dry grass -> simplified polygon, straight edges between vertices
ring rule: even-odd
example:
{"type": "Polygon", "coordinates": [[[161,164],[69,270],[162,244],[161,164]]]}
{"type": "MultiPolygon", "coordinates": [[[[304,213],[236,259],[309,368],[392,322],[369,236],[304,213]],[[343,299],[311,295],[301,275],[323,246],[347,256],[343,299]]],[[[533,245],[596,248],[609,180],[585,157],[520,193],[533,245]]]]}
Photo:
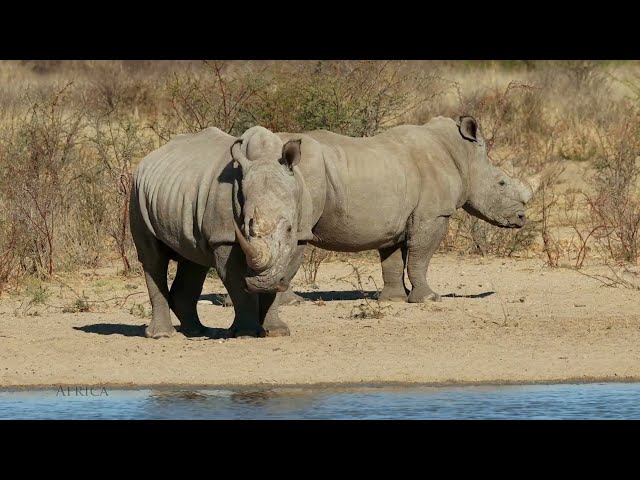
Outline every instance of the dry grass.
{"type": "MultiPolygon", "coordinates": [[[[127,227],[129,176],[142,157],[177,133],[197,130],[214,125],[235,135],[257,123],[277,131],[297,131],[324,128],[351,135],[372,135],[398,123],[422,123],[437,115],[471,114],[479,120],[495,163],[519,178],[553,166],[553,172],[533,200],[528,227],[517,231],[499,230],[458,211],[442,249],[467,254],[510,256],[539,256],[547,265],[579,267],[593,262],[619,266],[638,263],[640,219],[637,158],[639,149],[640,64],[636,62],[549,61],[487,62],[421,62],[323,61],[319,62],[65,61],[1,61],[0,66],[0,212],[0,290],[15,289],[26,278],[50,278],[57,273],[117,264],[125,276],[140,271],[127,227]]],[[[303,268],[312,284],[325,254],[318,250],[309,254],[303,268]]],[[[365,252],[364,256],[378,259],[376,252],[365,252]]]]}

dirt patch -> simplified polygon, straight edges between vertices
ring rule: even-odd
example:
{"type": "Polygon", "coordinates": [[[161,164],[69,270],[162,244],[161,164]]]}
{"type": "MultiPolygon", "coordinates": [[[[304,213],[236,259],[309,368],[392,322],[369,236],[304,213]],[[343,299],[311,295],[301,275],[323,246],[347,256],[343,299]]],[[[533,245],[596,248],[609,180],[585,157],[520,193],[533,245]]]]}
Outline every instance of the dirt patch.
{"type": "Polygon", "coordinates": [[[302,272],[293,283],[307,300],[303,304],[281,307],[281,318],[290,325],[291,337],[258,339],[223,339],[225,330],[232,322],[234,309],[220,305],[225,291],[219,279],[208,277],[199,307],[202,322],[210,329],[207,337],[191,340],[179,334],[170,339],[152,340],[142,337],[150,309],[142,278],[120,278],[106,272],[87,273],[82,277],[36,286],[19,298],[6,297],[0,304],[0,387],[56,385],[306,385],[322,383],[485,383],[563,381],[569,379],[640,380],[640,292],[627,289],[605,287],[598,281],[570,270],[544,268],[539,260],[503,259],[438,255],[433,258],[429,278],[432,288],[443,295],[441,302],[425,304],[378,303],[371,298],[382,283],[379,263],[358,259],[363,291],[354,290],[352,267],[343,261],[321,265],[315,290],[302,286],[302,272]]]}

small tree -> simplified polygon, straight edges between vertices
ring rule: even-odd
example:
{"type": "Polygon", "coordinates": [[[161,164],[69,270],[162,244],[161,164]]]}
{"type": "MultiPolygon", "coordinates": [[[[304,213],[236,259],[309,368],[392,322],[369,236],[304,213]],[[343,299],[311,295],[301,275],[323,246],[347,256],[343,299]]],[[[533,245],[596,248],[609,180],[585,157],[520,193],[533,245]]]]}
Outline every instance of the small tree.
{"type": "Polygon", "coordinates": [[[266,82],[259,72],[255,73],[248,69],[241,68],[235,71],[230,71],[228,63],[223,61],[204,61],[202,70],[195,74],[175,75],[166,83],[170,99],[170,106],[160,119],[153,122],[150,127],[161,142],[167,142],[175,133],[196,133],[208,127],[215,127],[232,134],[239,134],[247,128],[245,107],[252,99],[256,93],[265,87],[266,82]]]}
{"type": "Polygon", "coordinates": [[[5,186],[7,205],[12,211],[11,220],[18,224],[13,227],[24,235],[23,266],[50,276],[54,271],[54,253],[58,229],[58,218],[64,208],[74,174],[71,165],[75,163],[79,150],[78,146],[83,117],[83,111],[66,112],[64,108],[69,95],[71,83],[67,83],[62,89],[44,90],[34,93],[27,91],[23,98],[26,108],[25,113],[12,121],[1,152],[5,179],[9,179],[5,186]],[[31,267],[24,265],[25,260],[30,260],[31,267]]]}
{"type": "Polygon", "coordinates": [[[606,131],[597,130],[602,152],[594,163],[595,173],[588,179],[594,188],[595,194],[587,196],[587,205],[592,225],[595,229],[594,236],[616,261],[637,263],[640,255],[640,204],[637,181],[640,171],[640,167],[637,160],[640,152],[640,129],[636,118],[631,117],[618,125],[612,126],[606,131]]]}
{"type": "Polygon", "coordinates": [[[144,127],[127,111],[123,111],[117,108],[119,102],[117,98],[107,97],[109,102],[92,106],[89,124],[90,128],[87,138],[93,147],[98,163],[95,175],[104,175],[107,184],[103,194],[107,207],[108,228],[123,266],[123,274],[128,275],[132,268],[133,245],[129,229],[129,206],[133,172],[135,162],[142,158],[152,147],[144,134],[144,127]]]}

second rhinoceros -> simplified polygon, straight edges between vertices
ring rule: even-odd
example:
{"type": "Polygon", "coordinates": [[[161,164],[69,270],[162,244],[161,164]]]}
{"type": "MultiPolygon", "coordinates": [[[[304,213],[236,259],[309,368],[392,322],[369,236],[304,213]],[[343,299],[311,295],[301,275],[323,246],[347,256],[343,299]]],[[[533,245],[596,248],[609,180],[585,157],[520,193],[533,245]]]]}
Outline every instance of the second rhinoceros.
{"type": "Polygon", "coordinates": [[[498,227],[522,228],[526,221],[525,208],[540,181],[535,176],[524,182],[510,176],[492,164],[487,155],[485,142],[475,119],[469,115],[456,118],[437,117],[423,125],[401,125],[369,138],[353,138],[322,130],[302,134],[282,133],[274,134],[284,142],[301,138],[302,157],[299,166],[312,197],[312,245],[332,251],[355,252],[377,248],[381,259],[384,287],[379,297],[383,300],[422,302],[439,299],[439,295],[430,288],[427,281],[427,272],[431,258],[446,234],[450,217],[459,208],[498,227]],[[405,289],[404,280],[405,265],[412,288],[410,292],[405,289]]]}

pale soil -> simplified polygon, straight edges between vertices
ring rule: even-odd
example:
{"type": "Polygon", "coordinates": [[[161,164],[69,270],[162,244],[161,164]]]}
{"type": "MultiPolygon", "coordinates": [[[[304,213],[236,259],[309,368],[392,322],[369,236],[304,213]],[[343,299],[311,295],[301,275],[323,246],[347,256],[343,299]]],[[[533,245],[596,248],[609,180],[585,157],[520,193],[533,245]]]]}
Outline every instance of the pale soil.
{"type": "MultiPolygon", "coordinates": [[[[540,260],[503,259],[438,255],[431,261],[430,286],[445,296],[440,303],[419,304],[367,302],[353,284],[352,267],[343,261],[324,264],[319,270],[317,290],[303,287],[301,269],[294,285],[310,299],[303,304],[281,307],[281,318],[290,325],[291,337],[255,339],[221,339],[233,318],[233,309],[217,305],[224,290],[219,279],[207,279],[199,309],[202,322],[211,329],[209,338],[191,340],[179,334],[170,339],[153,340],[142,337],[149,318],[132,315],[149,308],[142,277],[121,278],[109,273],[91,272],[64,287],[55,282],[46,285],[44,304],[28,306],[28,297],[4,297],[0,306],[0,383],[2,387],[48,385],[106,385],[137,386],[166,384],[189,385],[282,385],[332,383],[502,383],[640,379],[640,291],[606,287],[594,279],[566,269],[547,269],[540,260]],[[69,287],[90,299],[91,312],[59,313],[76,298],[69,287]],[[380,311],[382,318],[363,318],[380,311]]],[[[378,263],[356,258],[352,261],[360,270],[365,293],[376,290],[368,275],[381,287],[381,273],[378,263]]]]}

